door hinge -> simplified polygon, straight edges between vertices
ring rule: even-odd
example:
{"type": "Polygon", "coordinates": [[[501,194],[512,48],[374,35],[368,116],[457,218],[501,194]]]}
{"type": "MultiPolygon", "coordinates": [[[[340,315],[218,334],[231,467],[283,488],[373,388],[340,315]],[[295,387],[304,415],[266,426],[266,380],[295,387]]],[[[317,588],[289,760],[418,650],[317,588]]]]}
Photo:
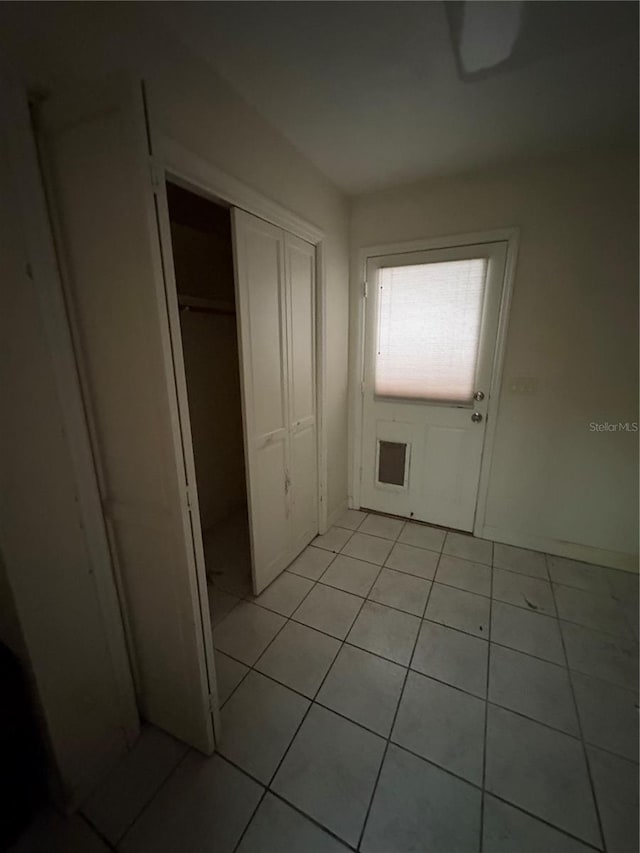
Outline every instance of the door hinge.
{"type": "Polygon", "coordinates": [[[192,503],[191,490],[189,486],[187,486],[186,489],[186,501],[188,510],[191,511],[192,509],[192,503]]]}
{"type": "Polygon", "coordinates": [[[368,294],[368,283],[365,279],[362,283],[362,288],[363,298],[367,300],[368,294]]]}
{"type": "Polygon", "coordinates": [[[364,396],[365,390],[365,384],[363,380],[360,384],[360,387],[361,395],[364,396]]]}
{"type": "Polygon", "coordinates": [[[213,693],[209,693],[209,708],[211,712],[215,711],[217,707],[217,703],[216,698],[213,693]]]}

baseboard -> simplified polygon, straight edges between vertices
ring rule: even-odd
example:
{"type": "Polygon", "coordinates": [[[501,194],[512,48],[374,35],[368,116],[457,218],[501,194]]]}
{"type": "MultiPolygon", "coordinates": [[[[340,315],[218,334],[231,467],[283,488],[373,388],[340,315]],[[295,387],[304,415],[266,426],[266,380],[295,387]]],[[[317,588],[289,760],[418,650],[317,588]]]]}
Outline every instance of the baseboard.
{"type": "Polygon", "coordinates": [[[638,555],[599,548],[561,540],[550,539],[524,533],[520,531],[512,531],[486,525],[479,532],[475,530],[474,535],[498,542],[543,552],[554,555],[635,573],[639,572],[638,555]]]}
{"type": "MultiPolygon", "coordinates": [[[[328,514],[327,519],[327,525],[326,529],[328,529],[335,524],[337,520],[339,520],[348,508],[348,502],[346,497],[332,512],[328,514]]],[[[320,533],[327,532],[321,530],[320,533]]]]}

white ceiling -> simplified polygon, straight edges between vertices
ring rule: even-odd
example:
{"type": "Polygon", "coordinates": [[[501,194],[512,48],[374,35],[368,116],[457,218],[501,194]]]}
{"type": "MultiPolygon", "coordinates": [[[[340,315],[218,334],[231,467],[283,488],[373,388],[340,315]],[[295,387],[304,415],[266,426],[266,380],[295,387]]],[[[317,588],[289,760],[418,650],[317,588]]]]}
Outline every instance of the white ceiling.
{"type": "Polygon", "coordinates": [[[344,191],[354,194],[415,179],[476,169],[500,162],[590,146],[621,137],[633,138],[637,130],[638,6],[633,2],[527,2],[502,25],[497,4],[475,2],[471,53],[500,52],[500,41],[509,41],[508,25],[520,19],[521,28],[510,59],[494,69],[470,76],[459,73],[449,24],[465,12],[461,3],[423,2],[250,2],[143,3],[139,5],[155,24],[167,29],[214,68],[261,114],[344,191]]]}

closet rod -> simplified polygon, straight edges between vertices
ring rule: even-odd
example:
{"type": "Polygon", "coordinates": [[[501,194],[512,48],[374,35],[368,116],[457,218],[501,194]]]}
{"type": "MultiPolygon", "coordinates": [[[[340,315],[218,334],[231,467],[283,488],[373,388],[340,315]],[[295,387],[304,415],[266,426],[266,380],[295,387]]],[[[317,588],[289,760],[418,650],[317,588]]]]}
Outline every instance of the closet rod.
{"type": "Polygon", "coordinates": [[[195,312],[228,315],[235,315],[235,309],[203,306],[186,305],[182,304],[179,307],[180,312],[195,312]]]}

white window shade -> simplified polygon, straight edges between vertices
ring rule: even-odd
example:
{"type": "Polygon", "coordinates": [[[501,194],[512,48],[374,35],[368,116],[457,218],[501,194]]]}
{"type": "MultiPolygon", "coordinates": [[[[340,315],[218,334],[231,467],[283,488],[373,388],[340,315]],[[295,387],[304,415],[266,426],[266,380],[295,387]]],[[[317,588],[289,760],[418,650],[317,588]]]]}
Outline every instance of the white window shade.
{"type": "Polygon", "coordinates": [[[378,309],[378,325],[374,388],[376,396],[449,402],[469,403],[473,397],[480,333],[487,264],[486,259],[479,258],[445,262],[383,268],[379,270],[378,309]]]}

